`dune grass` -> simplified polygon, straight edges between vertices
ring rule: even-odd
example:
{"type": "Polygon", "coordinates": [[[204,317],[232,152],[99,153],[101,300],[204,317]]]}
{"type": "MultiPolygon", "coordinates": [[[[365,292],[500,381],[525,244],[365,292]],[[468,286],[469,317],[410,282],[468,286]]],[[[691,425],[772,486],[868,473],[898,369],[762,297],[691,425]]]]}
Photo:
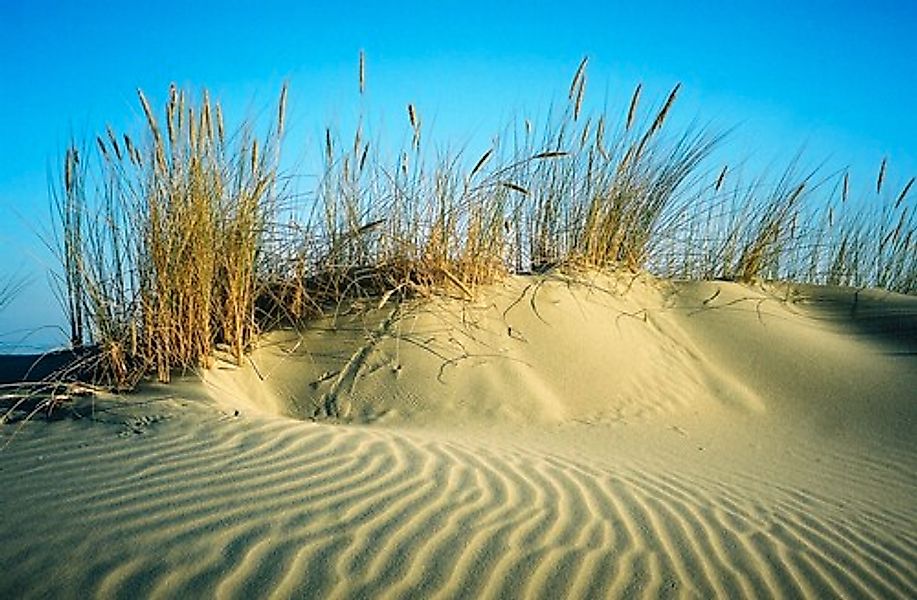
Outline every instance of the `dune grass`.
{"type": "Polygon", "coordinates": [[[171,88],[162,124],[142,92],[138,95],[148,125],[144,141],[136,142],[128,135],[118,136],[111,130],[96,139],[95,188],[86,181],[86,165],[76,147],[65,154],[63,189],[56,202],[61,230],[61,250],[72,346],[93,345],[105,356],[103,378],[120,386],[133,384],[142,375],[152,371],[165,382],[173,369],[208,364],[216,343],[224,343],[239,361],[256,332],[254,309],[257,264],[276,177],[277,144],[282,136],[285,89],[281,94],[277,117],[270,131],[260,138],[243,128],[227,140],[220,105],[211,103],[206,94],[196,103],[175,87],[171,88]]]}
{"type": "Polygon", "coordinates": [[[14,275],[10,275],[0,279],[0,311],[4,310],[23,290],[29,283],[28,279],[23,277],[18,277],[14,275]]]}
{"type": "MultiPolygon", "coordinates": [[[[900,190],[891,190],[882,185],[885,172],[884,160],[877,178],[876,193],[850,200],[845,183],[840,184],[840,198],[833,200],[824,216],[825,221],[818,237],[824,240],[824,250],[816,259],[816,268],[811,279],[837,285],[878,287],[909,294],[917,293],[917,220],[914,203],[908,201],[914,181],[912,176],[900,190]],[[854,208],[845,210],[847,204],[855,204],[854,208]]],[[[847,181],[846,173],[843,181],[847,181]]]]}
{"type": "MultiPolygon", "coordinates": [[[[750,183],[712,159],[724,135],[696,125],[669,131],[681,84],[674,86],[659,105],[645,108],[640,84],[620,117],[584,110],[588,63],[584,58],[570,85],[567,104],[537,126],[527,119],[511,125],[478,155],[431,149],[420,108],[410,103],[405,109],[406,147],[391,151],[359,124],[350,135],[326,128],[321,145],[321,177],[304,201],[281,185],[289,174],[279,173],[287,89],[282,89],[273,120],[261,132],[249,121],[227,130],[219,103],[172,88],[161,115],[141,92],[138,97],[147,124],[142,136],[118,135],[109,129],[87,148],[72,147],[65,155],[62,186],[55,196],[64,297],[73,346],[92,345],[101,351],[100,379],[127,388],[149,373],[166,382],[174,370],[206,366],[220,347],[240,362],[260,331],[283,322],[298,322],[359,300],[444,293],[472,299],[480,287],[511,273],[585,269],[648,271],[664,277],[738,280],[785,279],[858,286],[879,286],[905,293],[917,293],[917,221],[910,195],[913,179],[896,194],[885,185],[888,165],[883,161],[872,198],[851,198],[847,172],[836,185],[816,172],[800,172],[795,160],[773,181],[761,176],[750,183]]],[[[365,59],[361,53],[359,90],[365,90],[365,59]]]]}

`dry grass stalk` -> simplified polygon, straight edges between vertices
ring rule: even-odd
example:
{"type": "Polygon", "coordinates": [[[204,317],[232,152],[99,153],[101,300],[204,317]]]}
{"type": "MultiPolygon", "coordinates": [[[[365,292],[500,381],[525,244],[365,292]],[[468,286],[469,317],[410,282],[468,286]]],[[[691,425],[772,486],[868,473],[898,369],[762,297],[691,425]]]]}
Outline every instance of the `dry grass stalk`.
{"type": "Polygon", "coordinates": [[[574,121],[578,120],[580,114],[585,93],[586,79],[586,68],[588,61],[588,55],[582,59],[572,81],[568,97],[572,104],[574,109],[573,116],[574,121]]]}
{"type": "Polygon", "coordinates": [[[719,192],[721,189],[726,177],[728,166],[724,165],[717,178],[714,189],[714,192],[719,192]]]}
{"type": "MultiPolygon", "coordinates": [[[[281,89],[280,97],[278,102],[278,106],[276,120],[276,134],[278,138],[283,138],[286,110],[286,105],[288,89],[288,84],[284,83],[281,89]]],[[[205,98],[204,107],[209,110],[209,103],[207,100],[205,91],[205,98]]]]}
{"type": "Polygon", "coordinates": [[[895,202],[894,206],[895,210],[899,209],[902,204],[907,196],[909,192],[915,181],[915,177],[911,177],[907,182],[898,196],[895,202]]]}
{"type": "Polygon", "coordinates": [[[626,121],[625,130],[630,130],[633,125],[640,98],[642,87],[642,83],[639,83],[636,87],[634,91],[630,102],[626,121]]]}
{"type": "Polygon", "coordinates": [[[468,180],[472,179],[481,169],[487,162],[493,154],[494,150],[492,147],[485,152],[475,164],[468,176],[468,180]]]}
{"type": "Polygon", "coordinates": [[[668,96],[665,103],[660,111],[657,115],[652,124],[649,131],[649,135],[656,133],[662,126],[674,102],[681,87],[681,83],[677,83],[668,96]]]}
{"type": "Polygon", "coordinates": [[[415,107],[411,102],[407,106],[409,121],[413,132],[412,145],[416,151],[420,146],[420,126],[421,128],[420,120],[415,107]]]}
{"type": "Polygon", "coordinates": [[[585,75],[585,71],[588,61],[588,56],[584,56],[577,68],[571,81],[571,84],[568,93],[568,99],[572,103],[578,95],[578,90],[581,86],[585,75]]]}
{"type": "Polygon", "coordinates": [[[882,188],[884,181],[886,173],[887,163],[887,158],[883,158],[881,162],[877,178],[876,187],[876,192],[877,194],[881,193],[882,188]]]}

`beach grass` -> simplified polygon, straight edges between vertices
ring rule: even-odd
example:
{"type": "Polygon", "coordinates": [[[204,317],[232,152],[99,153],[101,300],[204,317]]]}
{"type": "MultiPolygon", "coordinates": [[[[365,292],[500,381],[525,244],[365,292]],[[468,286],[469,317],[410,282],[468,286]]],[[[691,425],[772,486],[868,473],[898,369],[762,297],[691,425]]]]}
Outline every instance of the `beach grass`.
{"type": "MultiPolygon", "coordinates": [[[[405,109],[406,146],[392,151],[365,130],[362,116],[352,134],[325,128],[319,182],[303,199],[281,183],[293,178],[280,170],[287,90],[282,89],[272,120],[260,129],[249,120],[227,129],[219,103],[172,87],[163,111],[157,111],[141,91],[138,98],[147,124],[139,136],[107,131],[85,147],[72,146],[65,154],[61,183],[55,195],[63,303],[70,325],[72,347],[91,345],[101,353],[99,378],[117,387],[130,387],[147,374],[167,382],[174,370],[208,366],[219,346],[240,362],[262,330],[339,310],[359,300],[448,294],[472,300],[480,288],[512,273],[533,273],[555,269],[648,271],[663,278],[753,280],[774,279],[883,288],[902,293],[917,293],[917,225],[909,181],[900,191],[888,189],[886,161],[882,161],[873,197],[851,197],[848,172],[828,176],[800,169],[796,158],[775,179],[762,176],[749,180],[713,160],[726,135],[706,127],[669,125],[681,86],[677,83],[657,106],[643,106],[643,86],[638,84],[621,116],[584,111],[588,60],[582,60],[571,83],[566,105],[536,126],[526,119],[512,124],[481,153],[449,152],[429,143],[420,108],[410,103],[405,109]]],[[[365,58],[360,54],[360,94],[365,88],[365,58]]]]}
{"type": "Polygon", "coordinates": [[[0,311],[4,310],[25,288],[29,282],[28,278],[11,275],[6,277],[0,278],[0,311]]]}

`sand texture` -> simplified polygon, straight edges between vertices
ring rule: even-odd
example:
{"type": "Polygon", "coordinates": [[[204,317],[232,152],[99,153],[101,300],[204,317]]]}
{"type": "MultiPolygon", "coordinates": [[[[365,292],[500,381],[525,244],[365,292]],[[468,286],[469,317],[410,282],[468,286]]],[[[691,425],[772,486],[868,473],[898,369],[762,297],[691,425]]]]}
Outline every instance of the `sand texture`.
{"type": "Polygon", "coordinates": [[[396,306],[388,303],[318,321],[303,332],[273,331],[241,368],[222,361],[202,375],[121,398],[100,395],[80,399],[51,423],[41,419],[0,425],[0,598],[74,597],[557,598],[917,597],[917,299],[878,291],[823,287],[656,282],[647,278],[597,277],[576,280],[554,277],[513,277],[471,304],[445,299],[396,306]]]}

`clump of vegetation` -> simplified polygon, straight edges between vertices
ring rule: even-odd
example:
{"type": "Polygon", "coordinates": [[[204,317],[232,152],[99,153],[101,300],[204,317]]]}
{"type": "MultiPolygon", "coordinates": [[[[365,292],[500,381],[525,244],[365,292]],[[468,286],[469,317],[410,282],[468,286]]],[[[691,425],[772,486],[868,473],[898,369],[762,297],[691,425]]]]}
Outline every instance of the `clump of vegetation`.
{"type": "Polygon", "coordinates": [[[843,173],[835,194],[823,215],[823,222],[816,235],[822,242],[819,253],[815,255],[809,279],[829,284],[862,287],[873,286],[908,294],[917,293],[917,219],[913,204],[907,202],[915,180],[911,177],[900,190],[890,190],[885,184],[886,160],[879,167],[874,194],[852,199],[849,192],[849,174],[843,173]]]}
{"type": "MultiPolygon", "coordinates": [[[[65,303],[73,346],[92,345],[100,350],[97,377],[126,388],[151,372],[165,382],[173,370],[207,365],[220,345],[240,361],[263,328],[309,318],[355,299],[447,293],[473,298],[479,287],[507,275],[559,268],[646,270],[665,277],[723,278],[741,281],[774,278],[852,285],[876,285],[906,293],[917,293],[917,221],[908,199],[913,179],[899,193],[888,196],[883,162],[876,186],[881,208],[850,198],[848,174],[822,201],[830,178],[816,180],[817,172],[799,174],[794,161],[773,184],[762,178],[747,186],[727,168],[711,164],[722,135],[697,126],[668,131],[680,84],[657,107],[643,108],[640,84],[620,117],[584,111],[587,71],[585,58],[572,78],[566,108],[537,127],[527,120],[510,128],[479,155],[429,151],[419,108],[407,105],[408,147],[388,152],[358,124],[351,136],[325,129],[319,183],[301,203],[283,185],[279,154],[285,127],[286,89],[282,90],[274,118],[260,137],[251,122],[227,131],[220,106],[204,93],[198,101],[172,87],[162,119],[141,92],[139,97],[147,125],[142,139],[107,131],[89,148],[67,150],[57,205],[65,303]]],[[[360,55],[360,94],[365,89],[365,63],[360,55]]]]}
{"type": "Polygon", "coordinates": [[[225,343],[239,360],[257,332],[254,310],[258,265],[264,245],[265,224],[271,215],[277,173],[278,145],[282,135],[286,89],[281,94],[276,120],[267,134],[260,138],[244,127],[227,138],[220,105],[211,103],[206,94],[195,104],[173,86],[166,106],[163,125],[141,91],[139,97],[147,123],[146,139],[138,142],[128,135],[118,136],[110,129],[96,140],[98,164],[94,189],[87,184],[85,153],[74,147],[65,154],[63,191],[56,201],[62,234],[60,243],[72,346],[96,345],[104,358],[99,376],[120,386],[129,386],[151,370],[165,382],[173,369],[208,363],[217,343],[225,343]]]}

